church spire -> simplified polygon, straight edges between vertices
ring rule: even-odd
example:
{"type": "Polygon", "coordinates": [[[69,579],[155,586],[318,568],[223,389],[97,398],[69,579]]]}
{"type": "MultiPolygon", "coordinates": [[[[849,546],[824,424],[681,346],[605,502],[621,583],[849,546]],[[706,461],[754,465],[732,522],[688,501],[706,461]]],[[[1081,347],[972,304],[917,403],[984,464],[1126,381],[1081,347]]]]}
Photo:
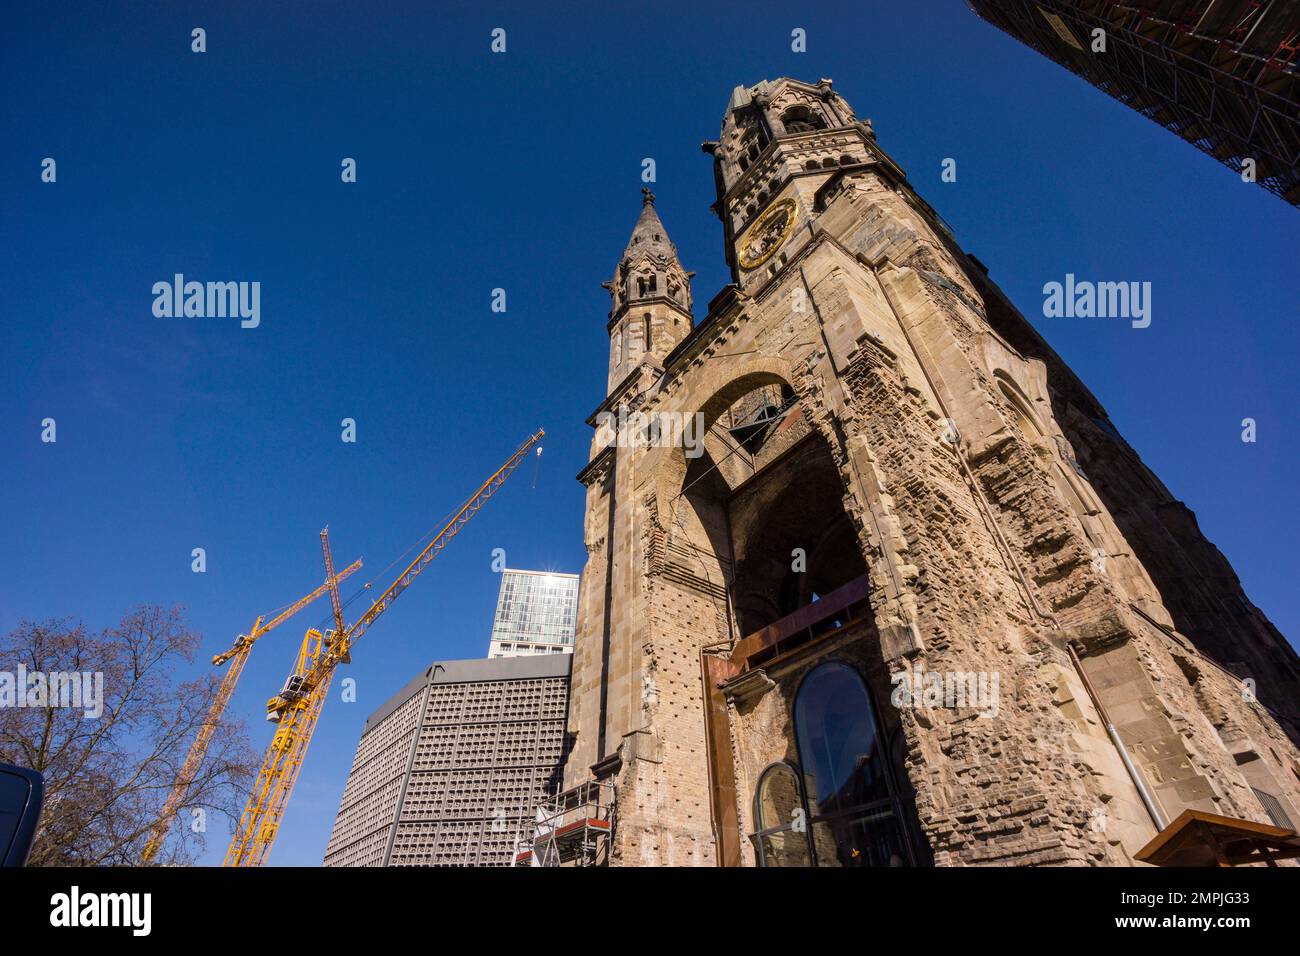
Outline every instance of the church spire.
{"type": "Polygon", "coordinates": [[[673,262],[680,268],[675,247],[669,238],[655,207],[655,194],[648,188],[642,188],[643,205],[630,238],[624,250],[621,262],[626,262],[644,253],[661,262],[673,262]]]}
{"type": "Polygon", "coordinates": [[[611,346],[609,381],[611,389],[643,358],[652,355],[662,358],[688,333],[692,325],[692,301],[690,279],[694,274],[685,270],[657,212],[654,193],[648,188],[642,188],[642,208],[612,279],[603,286],[612,294],[609,327],[611,346]]]}

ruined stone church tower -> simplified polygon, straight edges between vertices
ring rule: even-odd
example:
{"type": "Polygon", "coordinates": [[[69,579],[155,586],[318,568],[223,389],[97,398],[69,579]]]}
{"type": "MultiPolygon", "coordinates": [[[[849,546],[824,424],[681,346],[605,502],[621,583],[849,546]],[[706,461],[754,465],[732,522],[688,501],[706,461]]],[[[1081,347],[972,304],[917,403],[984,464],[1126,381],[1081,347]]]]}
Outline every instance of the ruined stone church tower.
{"type": "Polygon", "coordinates": [[[610,283],[608,395],[591,415],[640,413],[636,435],[597,434],[585,469],[587,565],[581,583],[566,782],[610,781],[618,797],[607,862],[618,865],[1128,864],[1158,830],[1188,808],[1285,827],[1300,819],[1300,664],[1294,651],[1246,596],[1230,566],[1112,425],[1102,407],[952,236],[831,83],[780,79],[734,90],[711,154],[731,282],[694,322],[690,281],[649,194],[610,283]],[[699,412],[708,430],[699,456],[643,423],[689,421],[699,412]]]}

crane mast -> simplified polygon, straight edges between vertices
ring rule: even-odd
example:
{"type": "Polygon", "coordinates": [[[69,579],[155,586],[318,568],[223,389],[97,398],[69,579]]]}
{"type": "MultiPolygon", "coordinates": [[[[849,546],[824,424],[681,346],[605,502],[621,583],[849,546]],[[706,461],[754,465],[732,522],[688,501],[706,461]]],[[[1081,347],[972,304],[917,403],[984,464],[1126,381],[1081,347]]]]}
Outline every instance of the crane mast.
{"type": "MultiPolygon", "coordinates": [[[[279,694],[267,701],[267,719],[278,725],[225,858],[224,866],[259,866],[264,863],[272,847],[338,665],[350,662],[352,646],[370,627],[503,484],[545,432],[539,429],[477,489],[422,551],[351,627],[345,627],[336,593],[331,594],[335,615],[335,628],[324,634],[314,628],[305,634],[293,670],[279,694]]],[[[326,536],[322,531],[322,548],[327,569],[333,565],[326,536]]]]}
{"type": "Polygon", "coordinates": [[[328,567],[326,583],[294,602],[269,621],[260,615],[247,635],[240,635],[228,650],[214,656],[211,661],[215,667],[230,662],[159,815],[151,828],[139,865],[151,865],[164,843],[172,818],[180,808],[193,783],[224,712],[233,694],[256,641],[302,610],[328,590],[337,595],[337,582],[345,579],[363,565],[359,558],[335,577],[331,563],[328,567]]]}

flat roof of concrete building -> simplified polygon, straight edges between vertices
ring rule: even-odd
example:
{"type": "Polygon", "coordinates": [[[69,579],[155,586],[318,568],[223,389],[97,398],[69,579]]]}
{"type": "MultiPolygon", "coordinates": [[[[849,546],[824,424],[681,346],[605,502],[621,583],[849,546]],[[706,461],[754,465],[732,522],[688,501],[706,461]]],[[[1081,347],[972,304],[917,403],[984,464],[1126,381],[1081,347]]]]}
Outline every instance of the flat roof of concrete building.
{"type": "Polygon", "coordinates": [[[559,653],[485,659],[434,661],[422,672],[406,684],[367,718],[363,732],[367,733],[429,683],[442,684],[540,679],[568,677],[572,667],[572,654],[559,653]]]}

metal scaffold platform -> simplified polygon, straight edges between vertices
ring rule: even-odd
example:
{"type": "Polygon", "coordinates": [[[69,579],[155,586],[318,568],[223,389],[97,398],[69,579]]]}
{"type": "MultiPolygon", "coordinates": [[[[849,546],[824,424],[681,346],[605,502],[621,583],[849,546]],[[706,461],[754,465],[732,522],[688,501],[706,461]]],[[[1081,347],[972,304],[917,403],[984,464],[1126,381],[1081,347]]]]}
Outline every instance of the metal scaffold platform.
{"type": "Polygon", "coordinates": [[[613,831],[615,787],[612,783],[589,781],[541,802],[537,807],[535,828],[531,846],[524,843],[514,857],[514,866],[599,866],[607,863],[609,839],[613,831]]]}

